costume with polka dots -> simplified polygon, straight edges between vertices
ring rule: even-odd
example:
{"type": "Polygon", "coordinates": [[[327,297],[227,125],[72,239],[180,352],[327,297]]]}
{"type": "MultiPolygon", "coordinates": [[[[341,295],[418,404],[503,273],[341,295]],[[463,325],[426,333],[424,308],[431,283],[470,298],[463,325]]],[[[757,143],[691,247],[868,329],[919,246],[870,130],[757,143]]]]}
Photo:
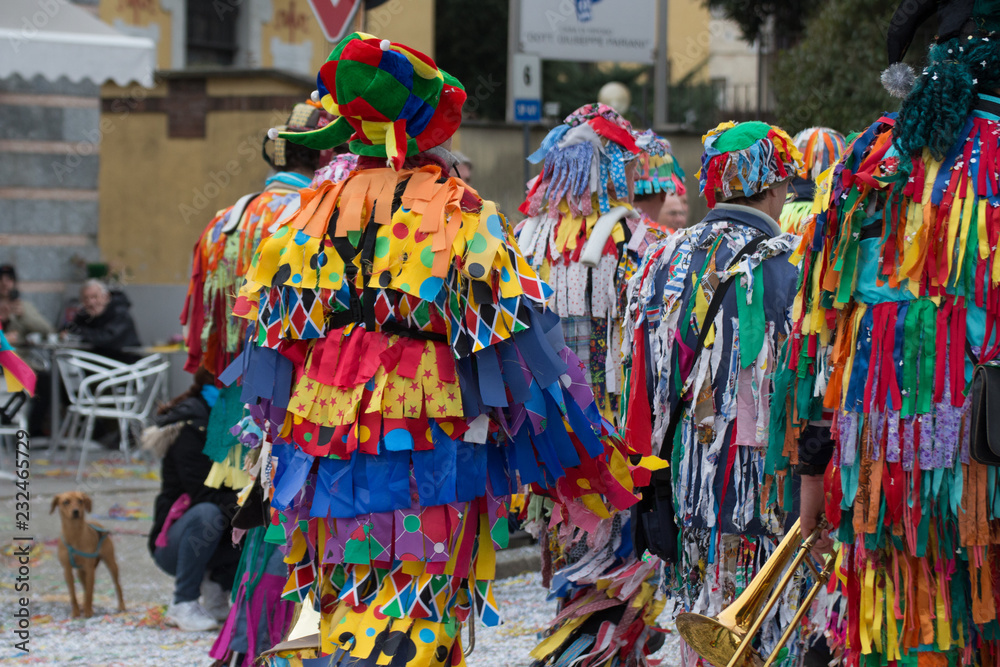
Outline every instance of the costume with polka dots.
{"type": "MultiPolygon", "coordinates": [[[[361,155],[357,168],[341,183],[326,182],[300,192],[301,208],[258,246],[233,312],[248,320],[252,342],[224,378],[242,378],[241,392],[260,437],[261,479],[270,502],[272,523],[266,539],[283,545],[291,570],[285,599],[317,599],[322,619],[315,655],[331,656],[331,665],[464,665],[459,629],[464,622],[500,623],[493,591],[496,551],[508,543],[507,497],[523,482],[559,497],[624,509],[636,501],[626,451],[611,425],[600,414],[575,357],[561,340],[558,316],[545,304],[552,291],[538,278],[513,241],[512,228],[494,205],[447,171],[447,163],[433,152],[416,152],[387,167],[385,156],[361,155]]],[[[352,35],[365,44],[336,48],[339,78],[343,57],[362,58],[371,68],[391,64],[396,77],[413,57],[422,63],[406,76],[424,76],[429,59],[399,45],[352,35]]],[[[275,653],[271,664],[299,665],[306,655],[296,649],[275,653]]],[[[331,80],[325,90],[344,91],[331,80]]]]}
{"type": "MultiPolygon", "coordinates": [[[[279,170],[267,179],[262,192],[249,194],[214,215],[195,245],[187,296],[181,318],[187,327],[186,339],[188,355],[184,369],[192,374],[202,368],[217,378],[233,360],[239,357],[246,341],[247,320],[230,315],[237,295],[258,243],[271,234],[272,225],[299,209],[298,189],[310,184],[310,176],[280,169],[285,163],[281,151],[276,146],[271,161],[279,170]]],[[[276,547],[264,543],[265,527],[249,529],[241,538],[242,553],[229,620],[223,625],[209,653],[211,657],[229,664],[234,653],[246,654],[241,666],[249,667],[258,653],[281,640],[290,627],[294,613],[294,604],[280,600],[286,578],[263,571],[276,547]],[[265,625],[258,622],[265,608],[269,621],[265,625]]],[[[248,447],[229,431],[243,418],[244,408],[239,387],[222,387],[210,415],[205,452],[214,462],[205,484],[216,488],[223,486],[246,490],[239,497],[246,499],[252,480],[243,468],[248,447]]],[[[308,103],[296,104],[286,126],[296,131],[306,131],[330,119],[327,113],[308,103]]]]}

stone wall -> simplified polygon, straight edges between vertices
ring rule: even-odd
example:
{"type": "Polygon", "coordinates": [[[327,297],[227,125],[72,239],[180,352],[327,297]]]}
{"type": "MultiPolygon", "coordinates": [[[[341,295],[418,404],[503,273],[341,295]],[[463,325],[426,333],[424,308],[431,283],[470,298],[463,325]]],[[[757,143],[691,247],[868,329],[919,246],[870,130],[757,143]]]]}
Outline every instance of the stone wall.
{"type": "Polygon", "coordinates": [[[67,292],[74,293],[81,276],[80,264],[97,261],[99,254],[96,243],[98,224],[99,125],[100,109],[99,87],[90,83],[50,82],[38,77],[32,80],[13,77],[0,80],[0,262],[16,265],[23,295],[54,321],[67,292]]]}

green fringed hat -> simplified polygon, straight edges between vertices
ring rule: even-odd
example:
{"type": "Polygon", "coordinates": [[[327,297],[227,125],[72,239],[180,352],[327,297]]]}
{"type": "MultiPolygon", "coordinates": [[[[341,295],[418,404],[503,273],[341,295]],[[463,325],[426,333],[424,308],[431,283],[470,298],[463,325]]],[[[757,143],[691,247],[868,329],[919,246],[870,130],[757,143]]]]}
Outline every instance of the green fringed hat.
{"type": "Polygon", "coordinates": [[[386,158],[395,169],[401,169],[406,157],[440,145],[453,135],[460,125],[466,93],[459,81],[439,68],[430,57],[411,48],[363,33],[353,33],[338,44],[318,73],[318,90],[313,94],[326,110],[340,118],[324,128],[310,132],[296,133],[271,130],[271,134],[317,150],[332,148],[350,139],[350,150],[356,154],[386,158]]]}

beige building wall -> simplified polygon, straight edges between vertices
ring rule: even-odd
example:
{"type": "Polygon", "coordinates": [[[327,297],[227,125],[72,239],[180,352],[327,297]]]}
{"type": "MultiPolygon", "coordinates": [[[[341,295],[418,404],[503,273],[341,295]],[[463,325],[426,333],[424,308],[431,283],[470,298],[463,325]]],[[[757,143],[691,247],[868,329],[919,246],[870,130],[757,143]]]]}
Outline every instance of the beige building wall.
{"type": "Polygon", "coordinates": [[[695,70],[694,82],[700,83],[708,80],[708,70],[704,67],[707,62],[712,42],[712,34],[710,30],[711,13],[704,5],[703,0],[668,0],[668,41],[667,50],[670,67],[671,82],[676,83],[695,70]]]}
{"type": "Polygon", "coordinates": [[[246,193],[260,191],[270,168],[261,157],[262,140],[268,128],[284,122],[294,102],[306,99],[312,86],[262,72],[258,75],[238,78],[210,77],[204,84],[205,98],[211,107],[243,106],[253,110],[216,110],[202,114],[204,137],[172,137],[171,122],[178,123],[172,133],[195,133],[189,113],[173,105],[180,96],[168,94],[176,79],[162,81],[140,101],[113,86],[104,87],[101,119],[103,135],[101,147],[98,245],[104,260],[127,268],[131,283],[186,283],[189,275],[192,246],[217,211],[231,205],[246,193]]]}
{"type": "MultiPolygon", "coordinates": [[[[394,42],[406,44],[434,58],[435,24],[435,0],[390,0],[364,14],[364,31],[394,42]]],[[[475,11],[475,1],[470,0],[470,11],[475,11]]]]}

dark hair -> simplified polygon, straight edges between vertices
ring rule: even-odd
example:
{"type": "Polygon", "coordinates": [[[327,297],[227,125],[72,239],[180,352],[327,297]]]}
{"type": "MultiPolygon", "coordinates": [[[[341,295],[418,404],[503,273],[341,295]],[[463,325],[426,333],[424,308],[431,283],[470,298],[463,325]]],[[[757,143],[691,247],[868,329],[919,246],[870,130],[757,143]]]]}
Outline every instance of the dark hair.
{"type": "Polygon", "coordinates": [[[204,386],[214,384],[215,378],[213,374],[204,367],[199,367],[194,376],[194,383],[184,392],[165,403],[160,405],[157,411],[159,415],[166,414],[182,402],[200,394],[201,391],[204,386]]]}
{"type": "Polygon", "coordinates": [[[769,188],[749,196],[740,196],[732,198],[720,203],[724,203],[740,205],[747,205],[751,203],[760,203],[766,200],[769,188]]]}
{"type": "Polygon", "coordinates": [[[281,170],[290,171],[294,171],[298,170],[312,172],[316,171],[320,165],[320,158],[321,152],[286,140],[285,147],[285,164],[276,168],[281,170]]]}
{"type": "Polygon", "coordinates": [[[1000,38],[996,41],[982,35],[972,36],[965,35],[930,47],[927,66],[917,80],[912,91],[903,102],[894,130],[894,141],[901,154],[912,155],[927,147],[938,161],[950,150],[965,123],[979,91],[992,90],[1000,86],[1000,38]]]}
{"type": "Polygon", "coordinates": [[[0,277],[9,276],[13,280],[17,280],[15,267],[10,264],[4,264],[0,266],[0,277]]]}

